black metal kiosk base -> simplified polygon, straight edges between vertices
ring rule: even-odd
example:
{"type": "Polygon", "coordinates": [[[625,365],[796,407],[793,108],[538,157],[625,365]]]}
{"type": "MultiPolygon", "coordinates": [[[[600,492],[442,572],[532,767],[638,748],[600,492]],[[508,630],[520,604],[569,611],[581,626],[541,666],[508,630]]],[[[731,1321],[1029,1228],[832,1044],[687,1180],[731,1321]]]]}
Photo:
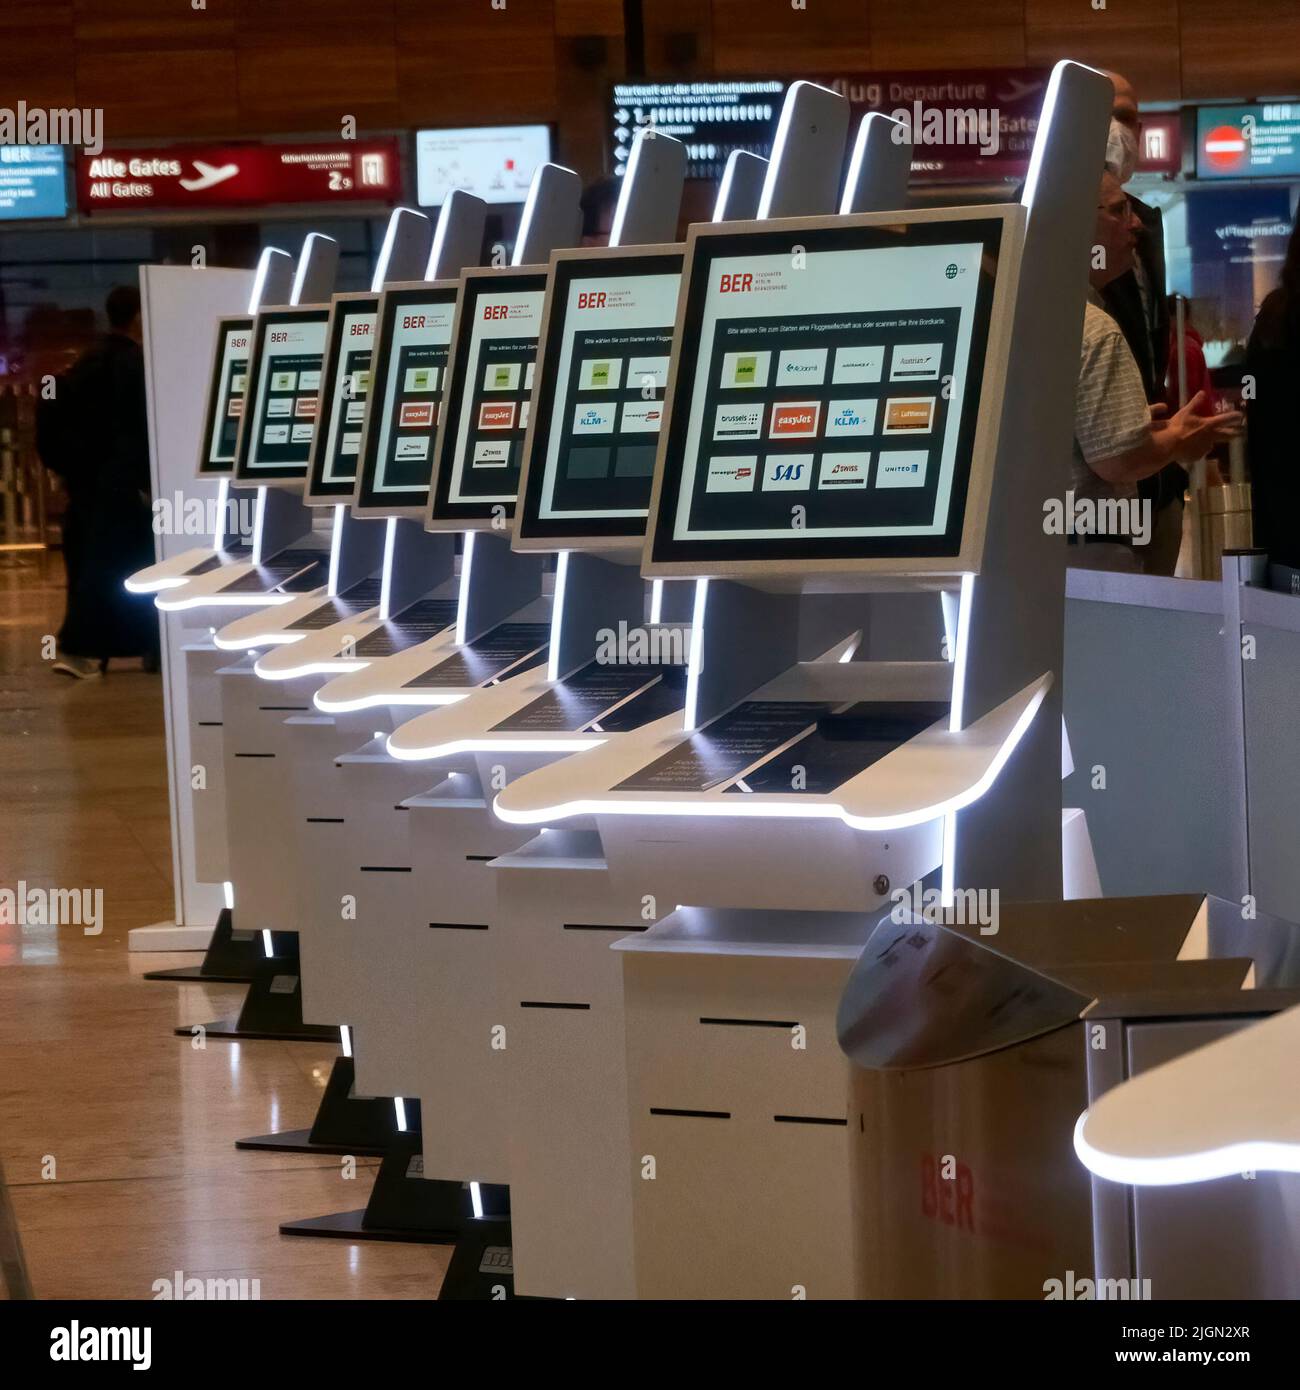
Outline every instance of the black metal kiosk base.
{"type": "Polygon", "coordinates": [[[387,1097],[361,1097],[354,1095],[355,1070],[352,1058],[340,1057],[335,1059],[327,1086],[311,1128],[285,1131],[235,1140],[236,1149],[311,1154],[309,1153],[382,1157],[402,1135],[397,1126],[393,1100],[387,1097]]]}
{"type": "Polygon", "coordinates": [[[337,1026],[310,1025],[303,1022],[297,940],[297,934],[285,932],[275,935],[276,955],[258,960],[245,1000],[237,1017],[221,1019],[208,1024],[177,1027],[174,1031],[177,1036],[190,1037],[200,1025],[206,1037],[218,1039],[304,1041],[339,1044],[341,1035],[337,1026]]]}
{"type": "Polygon", "coordinates": [[[244,983],[252,980],[257,964],[264,957],[258,932],[234,930],[231,909],[225,908],[220,912],[202,962],[198,965],[146,972],[143,979],[179,982],[244,983]]]}
{"type": "MultiPolygon", "coordinates": [[[[365,1208],[284,1223],[279,1228],[283,1235],[432,1244],[458,1243],[466,1226],[476,1224],[468,1185],[460,1182],[425,1179],[422,1175],[421,1134],[417,1131],[400,1133],[386,1151],[365,1208]]],[[[508,1221],[508,1188],[485,1186],[480,1189],[485,1214],[508,1221]]]]}

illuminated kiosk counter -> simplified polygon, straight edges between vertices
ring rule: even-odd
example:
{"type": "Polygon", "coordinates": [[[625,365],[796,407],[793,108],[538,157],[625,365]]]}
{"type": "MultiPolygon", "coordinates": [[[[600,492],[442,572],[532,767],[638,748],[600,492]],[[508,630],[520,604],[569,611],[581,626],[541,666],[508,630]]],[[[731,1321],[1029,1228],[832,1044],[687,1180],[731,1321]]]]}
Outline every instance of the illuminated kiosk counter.
{"type": "Polygon", "coordinates": [[[1166,1299],[1295,1298],[1300,1292],[1300,1131],[1294,1081],[1297,1010],[1300,1006],[1300,928],[1268,917],[1243,918],[1239,904],[1186,896],[1003,905],[996,934],[945,923],[942,913],[879,926],[855,966],[839,1011],[839,1042],[854,1064],[848,1134],[854,1162],[857,1296],[868,1298],[1052,1298],[1068,1279],[1107,1290],[1094,1296],[1166,1299]]]}
{"type": "Polygon", "coordinates": [[[642,573],[669,583],[695,575],[686,711],[510,782],[493,803],[507,824],[595,831],[613,881],[654,893],[667,881],[672,918],[620,943],[625,995],[637,1295],[644,1297],[836,1297],[850,1294],[846,1071],[828,1036],[848,957],[825,968],[828,932],[840,953],[860,948],[899,890],[1051,898],[1061,896],[1060,659],[1064,545],[1042,532],[1042,499],[1064,491],[1092,206],[1111,93],[1104,77],[1063,63],[1052,83],[1023,204],[691,229],[642,573]],[[933,662],[873,662],[860,637],[897,592],[942,592],[948,638],[933,662]],[[785,1203],[740,1209],[727,1195],[788,1164],[794,1143],[804,1166],[785,1203]],[[811,1098],[839,1094],[839,1106],[793,1112],[785,1069],[771,1067],[776,1025],[811,1098]],[[762,912],[790,914],[775,930],[781,952],[765,948],[762,912]],[[679,1027],[668,1000],[690,999],[695,1024],[679,1027]],[[714,958],[744,960],[743,974],[714,967],[714,958]],[[744,951],[744,915],[753,915],[753,950],[744,951]]]}

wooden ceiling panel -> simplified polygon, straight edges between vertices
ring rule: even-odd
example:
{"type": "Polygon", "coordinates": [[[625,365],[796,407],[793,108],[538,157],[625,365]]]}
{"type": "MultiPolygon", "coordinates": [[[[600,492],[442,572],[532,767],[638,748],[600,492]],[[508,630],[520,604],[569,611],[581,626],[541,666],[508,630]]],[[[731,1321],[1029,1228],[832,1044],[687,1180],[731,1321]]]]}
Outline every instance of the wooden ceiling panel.
{"type": "Polygon", "coordinates": [[[105,107],[105,139],[110,142],[126,137],[194,137],[229,134],[238,124],[236,68],[233,49],[106,51],[83,48],[76,55],[77,102],[83,107],[105,107]]]}
{"type": "Polygon", "coordinates": [[[1050,66],[1060,59],[1071,59],[1122,73],[1133,83],[1140,101],[1178,99],[1181,89],[1178,0],[1141,0],[1141,4],[1116,2],[1096,11],[1084,0],[1025,0],[1027,62],[1032,65],[1050,66]]]}

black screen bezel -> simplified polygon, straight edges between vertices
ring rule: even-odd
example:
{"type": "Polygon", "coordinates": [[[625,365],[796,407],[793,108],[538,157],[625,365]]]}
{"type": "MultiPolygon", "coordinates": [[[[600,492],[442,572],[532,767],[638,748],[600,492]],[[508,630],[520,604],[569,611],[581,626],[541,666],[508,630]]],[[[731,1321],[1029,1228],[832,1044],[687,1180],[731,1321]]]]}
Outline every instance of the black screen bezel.
{"type": "Polygon", "coordinates": [[[648,525],[650,496],[644,518],[622,517],[540,518],[540,508],[545,482],[546,457],[555,400],[555,386],[563,343],[570,287],[574,279],[596,279],[679,274],[684,270],[685,248],[681,252],[613,257],[559,259],[553,265],[548,315],[542,327],[545,349],[535,375],[536,403],[531,416],[524,463],[525,482],[519,500],[518,535],[527,540],[564,539],[582,536],[643,539],[648,525]]]}
{"type": "MultiPolygon", "coordinates": [[[[283,482],[300,482],[306,479],[311,456],[301,465],[261,468],[250,471],[247,465],[252,436],[252,427],[263,371],[266,334],[269,329],[283,323],[306,322],[328,323],[330,309],[327,304],[276,308],[259,312],[255,321],[245,412],[245,425],[240,430],[234,474],[234,480],[247,484],[283,482]]],[[[322,389],[324,384],[324,352],[321,369],[322,389]]],[[[316,423],[319,424],[320,408],[318,399],[316,423]]]]}
{"type": "Polygon", "coordinates": [[[661,474],[649,562],[668,564],[731,562],[789,563],[856,560],[949,559],[961,553],[976,430],[983,388],[997,268],[1006,244],[1002,218],[976,218],[803,228],[797,232],[770,230],[697,237],[686,272],[687,280],[677,339],[672,411],[665,425],[657,471],[661,474]],[[994,274],[982,273],[972,326],[966,390],[958,427],[958,449],[945,532],[923,536],[794,538],[678,539],[674,535],[695,374],[698,367],[703,315],[713,261],[724,257],[790,254],[792,235],[808,254],[830,251],[882,249],[894,246],[982,241],[984,264],[993,263],[994,274]]]}
{"type": "MultiPolygon", "coordinates": [[[[386,290],[381,297],[376,341],[371,367],[370,404],[381,400],[386,389],[391,360],[392,326],[399,308],[431,303],[455,305],[459,286],[454,282],[431,282],[419,287],[386,290]]],[[[430,484],[397,492],[377,493],[374,488],[382,421],[377,415],[372,418],[368,408],[355,495],[356,507],[372,510],[386,509],[422,515],[428,505],[437,441],[436,426],[430,450],[430,484]]],[[[439,424],[442,419],[447,397],[445,376],[439,403],[439,424]]],[[[447,369],[458,329],[453,320],[447,369]]]]}
{"type": "Polygon", "coordinates": [[[248,400],[248,375],[251,368],[253,330],[255,326],[255,317],[250,314],[222,316],[218,318],[213,364],[211,369],[200,452],[198,476],[205,479],[233,478],[238,455],[239,441],[237,430],[235,445],[235,457],[228,462],[213,464],[209,462],[209,453],[222,384],[222,371],[225,355],[225,338],[231,331],[246,331],[250,337],[249,360],[246,370],[245,408],[248,400]]]}
{"type": "MultiPolygon", "coordinates": [[[[550,280],[547,269],[529,269],[524,271],[502,270],[473,275],[464,279],[447,368],[451,377],[443,392],[429,506],[429,521],[436,523],[450,523],[492,521],[500,508],[509,508],[505,520],[512,520],[516,502],[450,502],[449,496],[460,413],[463,407],[477,300],[484,294],[544,292],[550,280]]],[[[539,327],[539,341],[544,324],[539,327]]]]}
{"type": "MultiPolygon", "coordinates": [[[[358,313],[378,313],[380,295],[376,293],[336,296],[331,305],[331,316],[322,365],[322,390],[309,463],[307,492],[310,497],[338,501],[350,500],[356,488],[356,477],[347,482],[326,481],[324,476],[328,453],[328,440],[335,395],[335,377],[341,357],[343,325],[348,316],[358,313]]],[[[372,346],[372,384],[374,349],[372,346]]],[[[367,414],[370,397],[367,393],[367,414]]]]}

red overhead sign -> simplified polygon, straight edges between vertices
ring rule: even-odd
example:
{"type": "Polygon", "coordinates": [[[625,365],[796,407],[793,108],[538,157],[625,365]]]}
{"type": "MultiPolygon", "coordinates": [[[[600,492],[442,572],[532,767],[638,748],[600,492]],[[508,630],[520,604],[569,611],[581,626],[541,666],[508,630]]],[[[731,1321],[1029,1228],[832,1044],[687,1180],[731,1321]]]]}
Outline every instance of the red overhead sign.
{"type": "Polygon", "coordinates": [[[346,202],[397,203],[402,193],[397,139],[387,138],[308,144],[267,144],[181,145],[133,149],[106,149],[97,155],[79,154],[77,161],[78,204],[83,212],[146,210],[180,210],[346,202]]]}

